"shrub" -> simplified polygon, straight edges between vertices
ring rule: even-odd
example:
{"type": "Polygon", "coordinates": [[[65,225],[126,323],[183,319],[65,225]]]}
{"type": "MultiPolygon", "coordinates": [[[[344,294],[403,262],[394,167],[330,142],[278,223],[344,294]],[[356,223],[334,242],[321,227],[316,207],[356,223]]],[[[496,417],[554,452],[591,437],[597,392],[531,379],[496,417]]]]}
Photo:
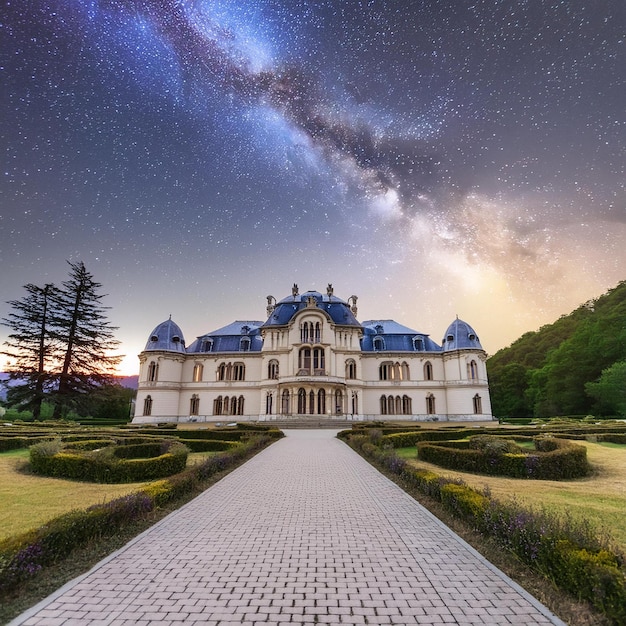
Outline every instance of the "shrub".
{"type": "Polygon", "coordinates": [[[440,486],[440,498],[443,505],[460,518],[474,525],[484,514],[489,502],[488,498],[482,495],[475,490],[463,484],[447,483],[440,486]]]}
{"type": "Polygon", "coordinates": [[[202,439],[180,439],[181,443],[188,447],[190,451],[195,452],[223,451],[227,450],[231,450],[242,445],[240,442],[234,441],[202,439]]]}
{"type": "MultiPolygon", "coordinates": [[[[617,624],[626,624],[626,578],[624,570],[626,557],[611,547],[610,541],[598,534],[588,523],[575,521],[544,511],[536,511],[523,508],[514,500],[504,502],[491,498],[488,492],[480,493],[458,480],[450,480],[428,471],[415,469],[405,464],[397,472],[405,482],[439,501],[451,512],[480,532],[492,538],[531,567],[580,600],[588,601],[617,624]]],[[[357,435],[347,440],[365,456],[388,468],[394,467],[388,457],[393,451],[385,451],[373,445],[367,436],[357,435]]],[[[540,441],[539,447],[550,450],[547,454],[557,454],[562,448],[558,440],[540,441]]],[[[517,456],[505,453],[503,458],[517,456]]],[[[464,452],[479,453],[475,449],[464,452]]]]}
{"type": "Polygon", "coordinates": [[[497,438],[480,436],[471,440],[469,448],[465,449],[459,446],[460,442],[417,442],[418,456],[421,460],[452,469],[490,475],[501,475],[516,478],[529,478],[549,480],[561,480],[586,476],[590,470],[586,455],[586,448],[566,440],[549,437],[539,437],[535,439],[536,453],[510,452],[506,450],[521,450],[513,442],[497,438]]]}
{"type": "Polygon", "coordinates": [[[489,455],[501,455],[506,453],[513,454],[520,454],[522,450],[513,440],[491,435],[477,435],[469,438],[469,448],[478,450],[489,455]]]}
{"type": "Polygon", "coordinates": [[[171,475],[182,471],[186,466],[188,450],[184,445],[173,440],[164,440],[160,442],[116,447],[112,446],[90,452],[64,449],[59,441],[45,443],[31,447],[30,458],[33,471],[42,475],[102,483],[140,482],[171,475]],[[150,458],[135,458],[135,456],[151,456],[150,458]]]}

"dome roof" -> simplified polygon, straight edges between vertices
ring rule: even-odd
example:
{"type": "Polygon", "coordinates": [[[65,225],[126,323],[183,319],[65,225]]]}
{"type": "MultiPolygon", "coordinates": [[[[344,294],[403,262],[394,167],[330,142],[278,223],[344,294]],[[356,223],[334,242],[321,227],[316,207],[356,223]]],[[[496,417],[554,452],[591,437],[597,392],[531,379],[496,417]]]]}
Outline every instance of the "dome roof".
{"type": "Polygon", "coordinates": [[[324,295],[316,291],[310,291],[300,294],[296,292],[289,296],[279,301],[265,323],[263,327],[288,324],[295,314],[300,310],[311,307],[311,302],[314,302],[314,306],[328,314],[334,323],[341,325],[360,326],[353,313],[349,304],[345,301],[333,295],[332,293],[324,295]]]}
{"type": "Polygon", "coordinates": [[[478,337],[473,328],[467,323],[457,317],[447,329],[442,341],[442,351],[449,351],[463,349],[474,349],[483,350],[478,337]]]}
{"type": "Polygon", "coordinates": [[[185,342],[183,334],[179,326],[170,319],[158,325],[152,332],[145,347],[144,351],[168,351],[185,353],[185,342]]]}

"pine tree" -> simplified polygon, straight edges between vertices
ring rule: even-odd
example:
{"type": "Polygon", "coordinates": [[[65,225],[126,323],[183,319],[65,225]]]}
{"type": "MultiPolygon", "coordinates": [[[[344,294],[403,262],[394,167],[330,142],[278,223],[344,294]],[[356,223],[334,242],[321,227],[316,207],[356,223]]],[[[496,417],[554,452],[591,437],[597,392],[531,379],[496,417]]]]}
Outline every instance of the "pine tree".
{"type": "Polygon", "coordinates": [[[6,371],[9,375],[7,399],[8,405],[32,411],[34,419],[40,418],[42,401],[53,384],[53,372],[54,362],[58,355],[58,347],[51,334],[52,320],[54,316],[54,304],[58,289],[52,284],[46,284],[43,288],[29,283],[25,287],[27,294],[24,298],[7,302],[14,310],[0,322],[12,330],[4,344],[8,348],[1,353],[10,358],[6,371]]]}
{"type": "Polygon", "coordinates": [[[120,345],[112,333],[118,328],[110,326],[106,318],[106,308],[100,303],[104,295],[98,293],[102,285],[95,281],[82,262],[74,263],[69,262],[71,270],[69,278],[57,293],[55,299],[54,338],[63,348],[55,398],[54,420],[60,418],[72,405],[76,405],[85,394],[100,386],[111,382],[116,368],[122,357],[109,353],[120,345]]]}

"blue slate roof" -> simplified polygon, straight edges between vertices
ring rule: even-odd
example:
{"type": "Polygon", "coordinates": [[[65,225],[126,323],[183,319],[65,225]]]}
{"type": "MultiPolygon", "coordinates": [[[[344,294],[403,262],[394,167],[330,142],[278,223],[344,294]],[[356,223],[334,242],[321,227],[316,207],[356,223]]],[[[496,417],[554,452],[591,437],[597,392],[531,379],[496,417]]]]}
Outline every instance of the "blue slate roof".
{"type": "Polygon", "coordinates": [[[261,330],[269,327],[287,325],[298,311],[310,307],[313,301],[315,308],[325,312],[336,325],[356,326],[362,329],[361,350],[365,352],[387,351],[392,352],[443,352],[462,349],[483,350],[478,337],[471,326],[458,318],[448,327],[440,347],[427,334],[419,332],[389,319],[364,321],[362,325],[357,321],[348,303],[332,294],[332,288],[326,296],[314,290],[301,294],[295,293],[279,301],[266,321],[250,320],[239,320],[199,337],[187,348],[180,328],[170,319],[158,325],[152,333],[145,347],[146,352],[158,350],[185,353],[260,352],[263,345],[261,330]]]}
{"type": "Polygon", "coordinates": [[[238,320],[226,326],[199,337],[190,345],[187,351],[189,353],[224,352],[258,352],[262,349],[263,341],[260,332],[260,328],[264,323],[260,321],[244,321],[238,320]]]}
{"type": "Polygon", "coordinates": [[[457,317],[448,328],[442,341],[442,351],[449,351],[463,349],[474,349],[483,350],[476,332],[470,325],[457,317]]]}
{"type": "Polygon", "coordinates": [[[363,322],[364,333],[361,343],[361,349],[366,352],[383,351],[427,352],[440,352],[441,348],[426,334],[416,331],[391,320],[371,320],[363,322]]]}
{"type": "Polygon", "coordinates": [[[263,326],[267,327],[285,325],[290,321],[297,312],[307,307],[309,298],[314,298],[316,302],[316,307],[328,314],[334,323],[339,325],[360,326],[347,302],[333,295],[323,295],[316,291],[308,291],[304,293],[292,295],[278,302],[273,312],[263,326]]]}
{"type": "Polygon", "coordinates": [[[145,351],[168,351],[186,353],[184,337],[180,328],[170,319],[158,325],[152,332],[145,347],[145,351]]]}

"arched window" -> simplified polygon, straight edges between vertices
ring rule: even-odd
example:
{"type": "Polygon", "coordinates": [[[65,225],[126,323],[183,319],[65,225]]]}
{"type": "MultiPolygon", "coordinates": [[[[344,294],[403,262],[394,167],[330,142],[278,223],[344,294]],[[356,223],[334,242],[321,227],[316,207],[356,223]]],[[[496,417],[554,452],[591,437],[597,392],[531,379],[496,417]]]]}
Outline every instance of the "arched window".
{"type": "Polygon", "coordinates": [[[223,400],[222,407],[222,414],[225,415],[229,415],[230,413],[230,400],[228,396],[225,396],[223,400]]]}
{"type": "Polygon", "coordinates": [[[266,398],[266,408],[265,412],[269,415],[273,413],[273,393],[267,393],[266,398]]]}
{"type": "Polygon", "coordinates": [[[469,363],[468,368],[468,378],[472,381],[476,382],[478,379],[478,368],[477,364],[475,360],[473,360],[469,363]]]}
{"type": "Polygon", "coordinates": [[[283,390],[281,398],[281,413],[285,415],[290,414],[290,396],[288,390],[283,390]]]}
{"type": "Polygon", "coordinates": [[[352,414],[354,415],[358,415],[358,396],[357,392],[352,392],[352,414]]]}
{"type": "Polygon", "coordinates": [[[191,398],[190,403],[190,410],[189,414],[192,416],[196,416],[199,415],[199,398],[197,394],[193,394],[191,398]]]}
{"type": "Polygon", "coordinates": [[[193,382],[200,382],[202,381],[203,373],[203,365],[201,364],[196,364],[194,365],[193,374],[193,382]]]}
{"type": "Polygon", "coordinates": [[[393,396],[389,395],[387,399],[387,406],[388,414],[392,415],[393,414],[395,413],[395,401],[393,396]]]}
{"type": "Polygon", "coordinates": [[[435,400],[435,398],[433,394],[429,394],[426,398],[426,410],[427,414],[432,415],[436,413],[435,400]]]}
{"type": "Polygon", "coordinates": [[[222,415],[223,409],[223,401],[222,396],[218,396],[214,401],[213,414],[218,416],[222,415]]]}
{"type": "Polygon", "coordinates": [[[396,396],[395,401],[395,414],[402,414],[402,400],[400,396],[396,396]]]}
{"type": "Polygon", "coordinates": [[[301,348],[299,352],[299,370],[305,373],[310,373],[311,369],[311,348],[301,348]]]}
{"type": "Polygon", "coordinates": [[[154,382],[158,380],[158,373],[159,365],[155,361],[151,361],[148,368],[148,381],[150,382],[154,382]]]}
{"type": "Polygon", "coordinates": [[[380,399],[380,409],[381,415],[387,415],[387,399],[385,395],[382,395],[380,399]]]}
{"type": "Polygon", "coordinates": [[[480,395],[476,394],[473,398],[473,406],[474,414],[482,414],[482,400],[480,395]]]}
{"type": "Polygon", "coordinates": [[[392,380],[394,376],[393,367],[393,362],[383,362],[379,367],[379,380],[392,380]]]}
{"type": "Polygon", "coordinates": [[[151,396],[149,395],[144,399],[143,414],[145,416],[150,416],[152,413],[152,406],[153,402],[151,396]]]}
{"type": "Polygon", "coordinates": [[[306,414],[306,393],[304,389],[300,388],[298,391],[298,414],[306,414]]]}
{"type": "Polygon", "coordinates": [[[383,338],[381,337],[375,337],[373,340],[373,347],[374,351],[381,351],[385,349],[385,343],[383,338]]]}
{"type": "Polygon", "coordinates": [[[428,360],[424,365],[424,379],[428,381],[433,380],[433,370],[432,365],[428,360]]]}
{"type": "Polygon", "coordinates": [[[240,416],[244,415],[244,398],[241,394],[237,400],[236,407],[236,412],[232,414],[234,414],[240,416]]]}
{"type": "Polygon", "coordinates": [[[345,375],[346,379],[352,379],[350,380],[356,379],[356,363],[352,358],[346,361],[345,371],[345,375]]]}
{"type": "Polygon", "coordinates": [[[318,402],[317,411],[318,414],[325,414],[326,410],[326,394],[324,389],[320,389],[318,392],[317,397],[318,402]]]}
{"type": "Polygon", "coordinates": [[[308,413],[310,414],[314,414],[315,412],[315,394],[313,390],[312,389],[309,393],[309,404],[308,413]]]}
{"type": "Polygon", "coordinates": [[[241,362],[236,362],[234,363],[220,363],[217,370],[217,377],[218,381],[245,381],[245,364],[241,362]]]}
{"type": "Polygon", "coordinates": [[[230,415],[237,415],[238,413],[238,401],[237,399],[234,395],[231,399],[230,408],[230,415]]]}
{"type": "Polygon", "coordinates": [[[268,364],[268,378],[271,379],[275,380],[279,378],[279,364],[277,360],[271,360],[268,364]]]}
{"type": "Polygon", "coordinates": [[[320,343],[321,341],[321,326],[320,322],[316,322],[315,327],[315,332],[314,339],[315,343],[320,343]]]}
{"type": "Polygon", "coordinates": [[[337,389],[335,392],[335,410],[336,414],[341,414],[344,412],[343,405],[343,395],[341,390],[337,389]]]}
{"type": "Polygon", "coordinates": [[[411,379],[410,378],[410,372],[409,365],[405,362],[403,362],[401,366],[401,379],[406,381],[411,379]]]}
{"type": "Polygon", "coordinates": [[[313,373],[319,375],[324,375],[325,371],[325,350],[322,348],[315,348],[313,351],[313,373]]]}
{"type": "Polygon", "coordinates": [[[237,381],[241,381],[245,380],[245,367],[244,363],[239,362],[233,364],[233,373],[232,380],[237,381]]]}
{"type": "Polygon", "coordinates": [[[411,398],[406,395],[404,395],[402,399],[402,413],[405,415],[411,415],[412,413],[412,402],[411,398]]]}

